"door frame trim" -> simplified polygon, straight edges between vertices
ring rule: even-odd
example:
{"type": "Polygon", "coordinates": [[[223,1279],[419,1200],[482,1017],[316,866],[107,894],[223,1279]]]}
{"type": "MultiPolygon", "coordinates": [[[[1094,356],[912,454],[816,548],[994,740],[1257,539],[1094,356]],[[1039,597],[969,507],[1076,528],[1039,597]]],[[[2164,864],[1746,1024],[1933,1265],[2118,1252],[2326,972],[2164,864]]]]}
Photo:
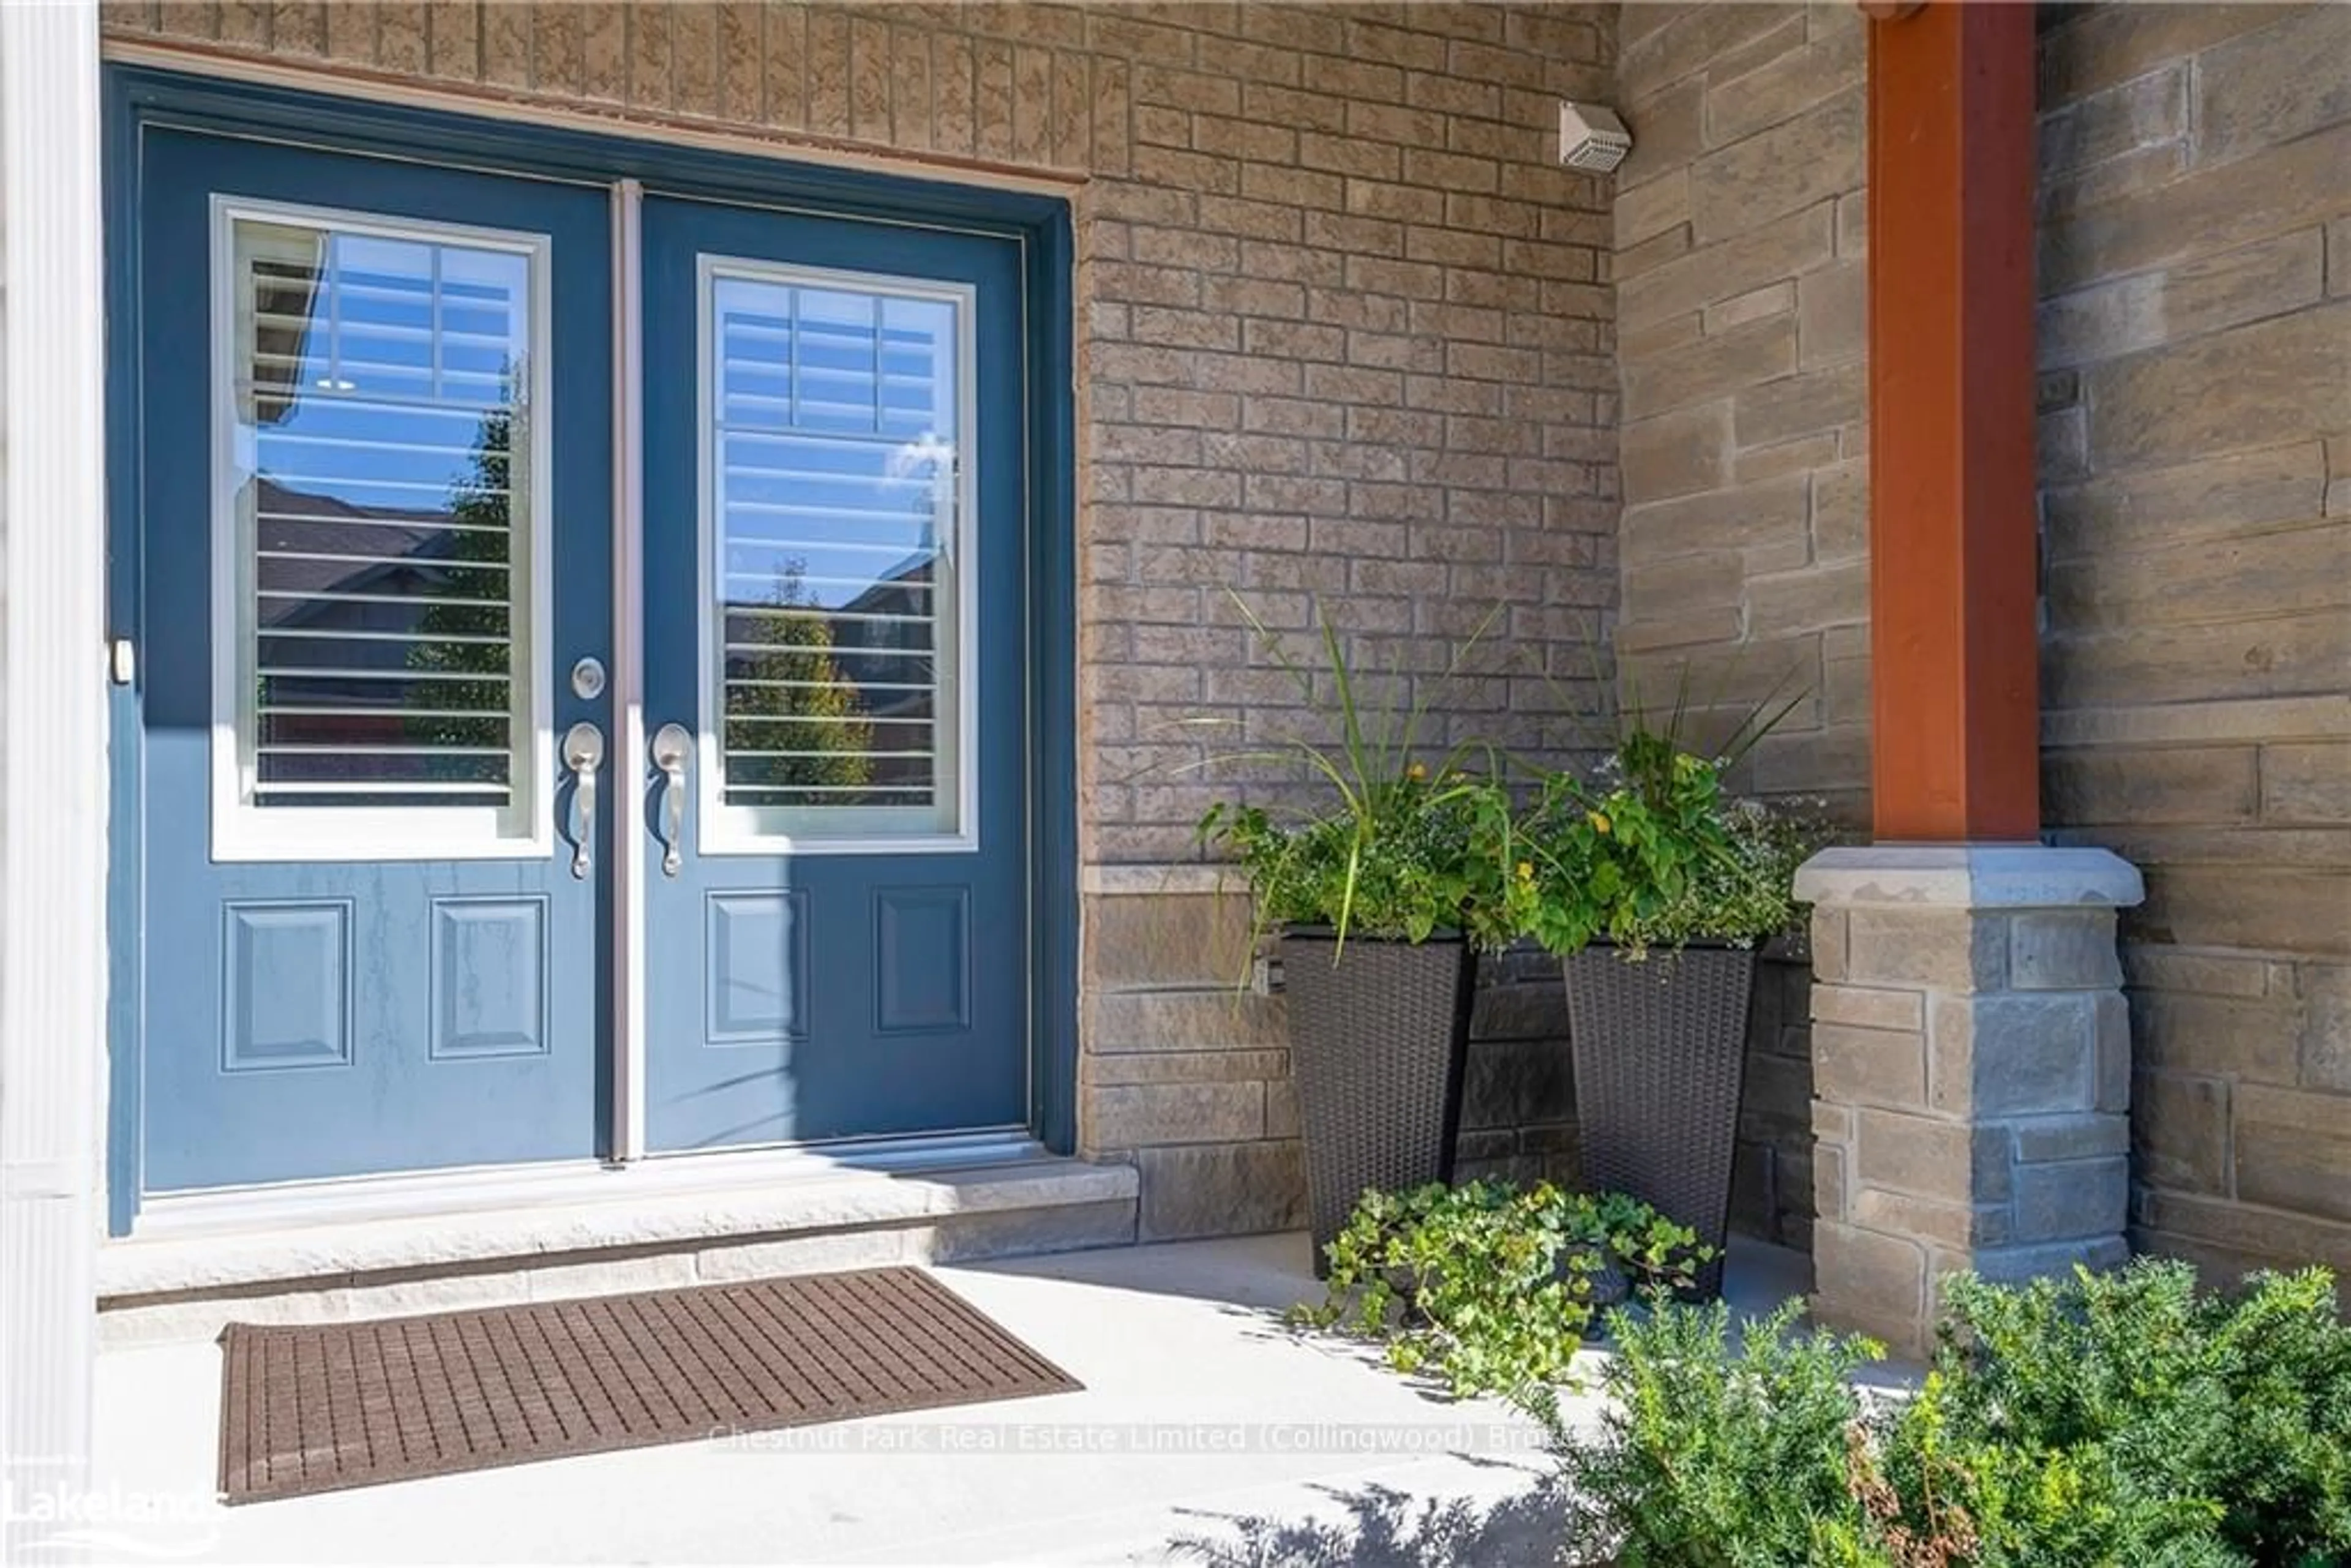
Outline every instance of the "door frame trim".
{"type": "MultiPolygon", "coordinates": [[[[758,153],[500,118],[139,64],[110,63],[103,68],[108,348],[109,620],[120,631],[140,624],[137,495],[142,438],[137,415],[139,139],[147,128],[170,128],[411,161],[425,146],[437,164],[618,190],[625,180],[669,193],[745,205],[993,235],[1019,245],[1029,423],[1024,434],[1029,564],[1029,687],[1023,695],[1029,754],[1029,1112],[1031,1132],[1053,1153],[1075,1146],[1078,908],[1074,338],[1074,246],[1070,202],[1061,196],[938,179],[916,163],[906,173],[796,161],[788,148],[758,153]]],[[[136,686],[114,691],[110,799],[108,1218],[112,1234],[129,1234],[141,1197],[142,898],[140,854],[141,739],[136,686]]],[[[616,1019],[614,1062],[602,1065],[608,1155],[630,1156],[641,1088],[622,1061],[633,1045],[624,1015],[616,1019]]],[[[620,583],[615,597],[632,596],[640,583],[620,583]]]]}
{"type": "Polygon", "coordinates": [[[612,664],[609,687],[616,749],[614,839],[611,867],[612,1006],[609,1067],[611,1073],[610,1155],[619,1164],[641,1159],[646,1152],[647,936],[644,916],[647,821],[642,764],[648,744],[644,715],[642,181],[623,177],[612,186],[614,340],[613,583],[612,664]]]}

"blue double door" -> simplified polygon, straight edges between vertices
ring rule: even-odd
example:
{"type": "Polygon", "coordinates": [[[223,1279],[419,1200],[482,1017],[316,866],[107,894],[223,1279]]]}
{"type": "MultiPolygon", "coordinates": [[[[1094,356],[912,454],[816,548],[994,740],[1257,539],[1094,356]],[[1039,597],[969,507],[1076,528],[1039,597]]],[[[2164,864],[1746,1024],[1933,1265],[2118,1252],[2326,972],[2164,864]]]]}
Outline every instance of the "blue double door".
{"type": "Polygon", "coordinates": [[[615,1155],[633,1133],[648,1153],[1019,1126],[1029,1117],[1028,531],[1020,251],[1003,236],[674,197],[562,183],[150,127],[140,138],[129,342],[136,485],[116,538],[134,580],[137,743],[119,800],[136,861],[136,1040],[140,1186],[146,1193],[615,1155]]]}

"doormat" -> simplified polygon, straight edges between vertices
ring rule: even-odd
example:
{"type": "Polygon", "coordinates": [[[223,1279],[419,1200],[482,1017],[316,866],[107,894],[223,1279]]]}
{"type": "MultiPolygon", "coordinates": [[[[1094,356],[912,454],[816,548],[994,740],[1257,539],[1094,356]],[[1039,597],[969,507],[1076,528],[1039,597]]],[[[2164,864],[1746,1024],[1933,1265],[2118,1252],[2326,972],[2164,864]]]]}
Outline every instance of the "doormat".
{"type": "Polygon", "coordinates": [[[229,1325],[225,1332],[219,1484],[225,1502],[236,1504],[614,1449],[791,1427],[866,1416],[1071,1391],[1082,1386],[922,1270],[895,1267],[356,1322],[280,1326],[229,1325]]]}

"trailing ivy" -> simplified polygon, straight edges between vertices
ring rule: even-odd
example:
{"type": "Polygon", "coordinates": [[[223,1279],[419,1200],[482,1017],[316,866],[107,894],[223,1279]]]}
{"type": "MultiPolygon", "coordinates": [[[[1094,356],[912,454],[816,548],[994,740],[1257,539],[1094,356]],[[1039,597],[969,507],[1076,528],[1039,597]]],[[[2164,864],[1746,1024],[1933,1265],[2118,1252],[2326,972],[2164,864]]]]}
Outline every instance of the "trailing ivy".
{"type": "Polygon", "coordinates": [[[1687,1289],[1708,1255],[1692,1233],[1628,1197],[1570,1194],[1546,1182],[1525,1189],[1499,1180],[1480,1180],[1455,1187],[1435,1183],[1402,1194],[1366,1193],[1329,1249],[1327,1296],[1321,1305],[1295,1309],[1295,1322],[1381,1343],[1393,1367],[1438,1377],[1457,1396],[1496,1392],[1539,1410],[1548,1408],[1593,1319],[1596,1297],[1628,1288],[1687,1289]]]}

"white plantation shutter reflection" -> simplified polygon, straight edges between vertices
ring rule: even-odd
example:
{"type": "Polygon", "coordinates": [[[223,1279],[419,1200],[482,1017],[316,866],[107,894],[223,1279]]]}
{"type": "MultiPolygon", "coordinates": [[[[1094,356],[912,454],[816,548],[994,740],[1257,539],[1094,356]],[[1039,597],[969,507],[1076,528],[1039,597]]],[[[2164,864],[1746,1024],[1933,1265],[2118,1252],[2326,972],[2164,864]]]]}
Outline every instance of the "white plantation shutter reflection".
{"type": "Polygon", "coordinates": [[[235,510],[241,804],[256,808],[487,808],[513,821],[527,799],[531,751],[529,613],[530,416],[524,391],[533,329],[532,256],[517,251],[287,221],[235,217],[232,229],[235,510]]]}
{"type": "Polygon", "coordinates": [[[712,279],[706,324],[714,385],[706,440],[715,520],[711,589],[716,612],[722,804],[748,810],[758,831],[810,838],[955,831],[958,826],[958,584],[956,579],[961,308],[956,302],[772,278],[723,276],[712,279]]]}

